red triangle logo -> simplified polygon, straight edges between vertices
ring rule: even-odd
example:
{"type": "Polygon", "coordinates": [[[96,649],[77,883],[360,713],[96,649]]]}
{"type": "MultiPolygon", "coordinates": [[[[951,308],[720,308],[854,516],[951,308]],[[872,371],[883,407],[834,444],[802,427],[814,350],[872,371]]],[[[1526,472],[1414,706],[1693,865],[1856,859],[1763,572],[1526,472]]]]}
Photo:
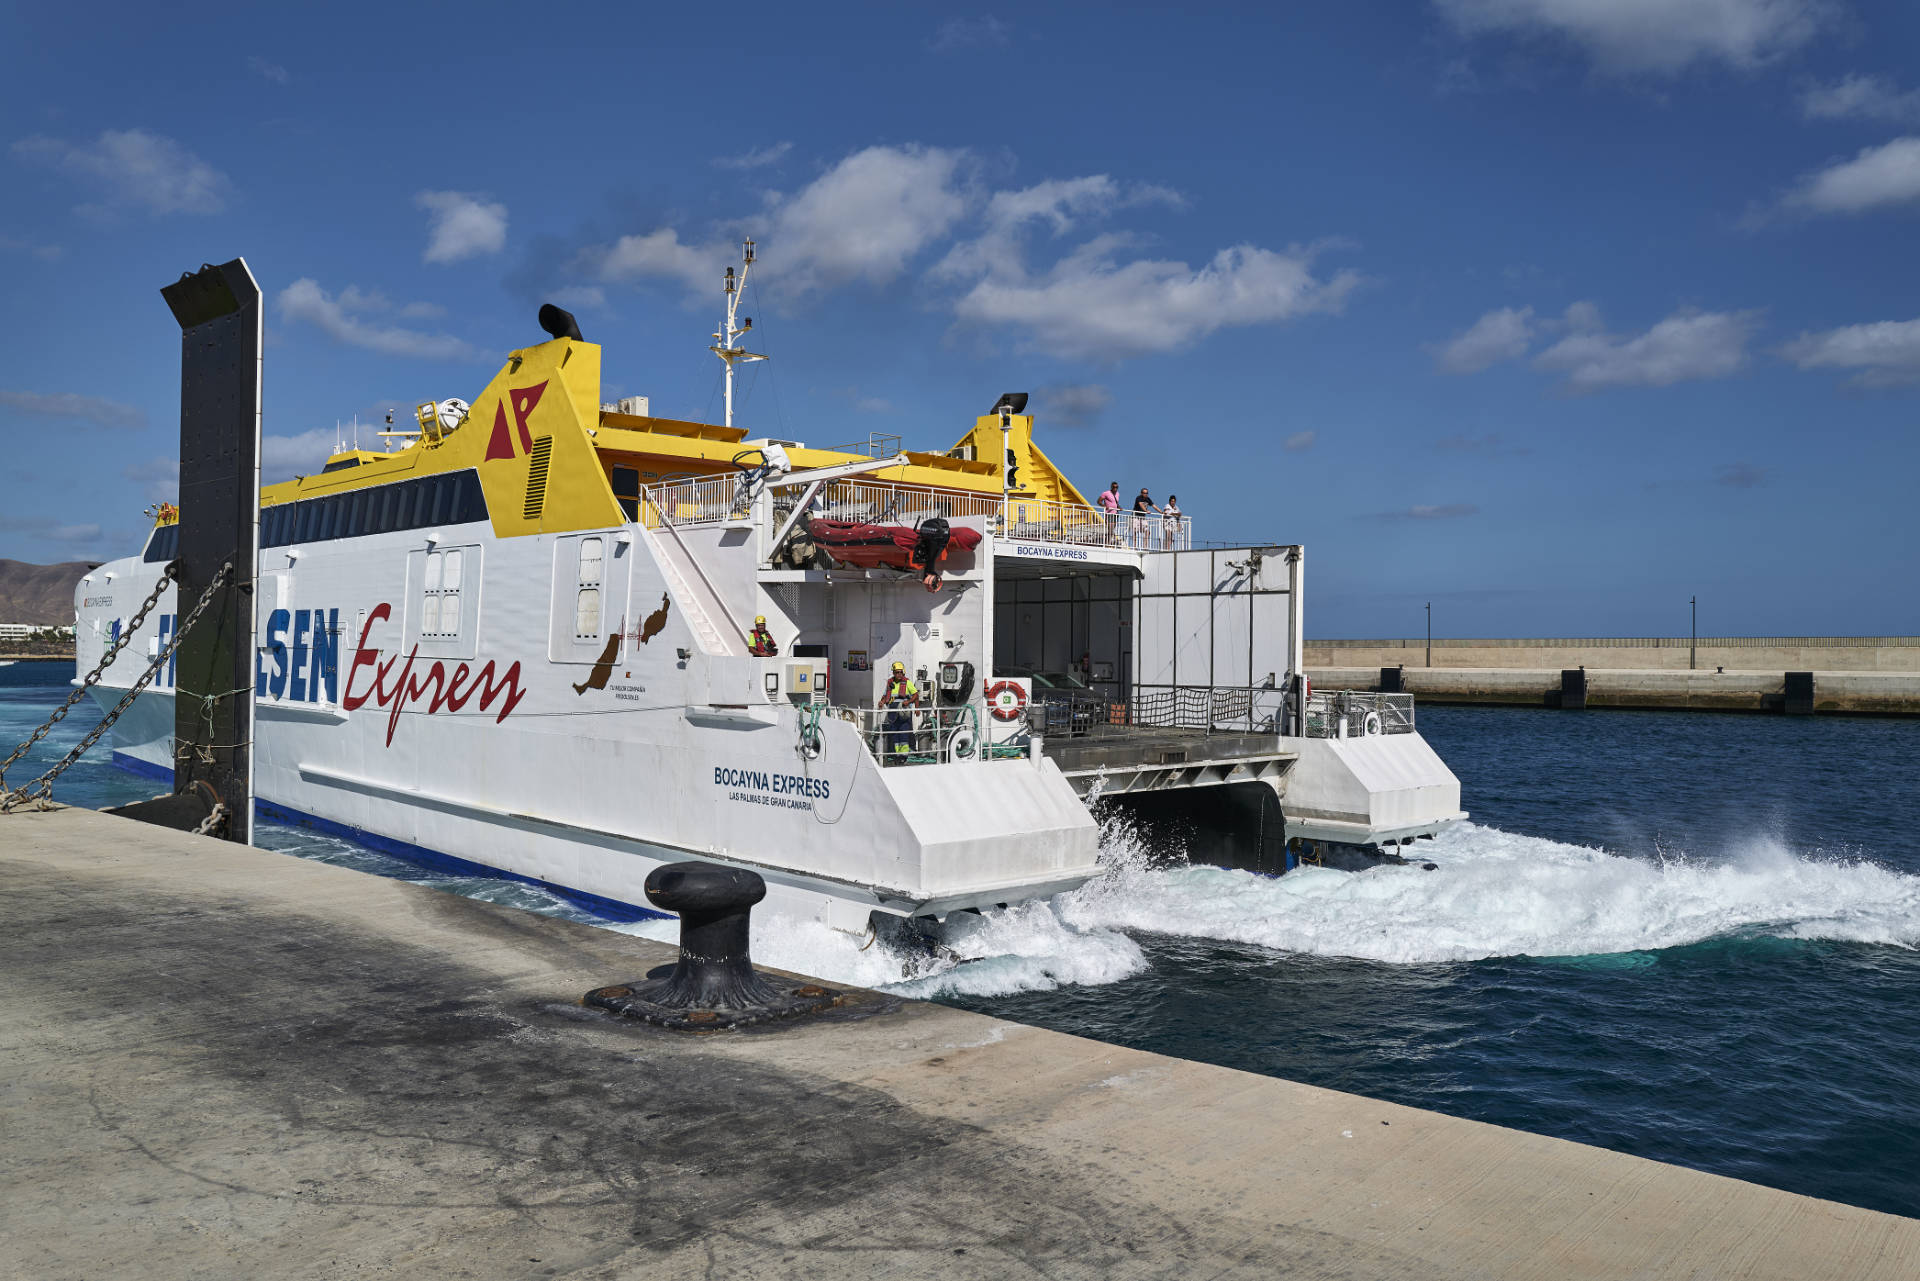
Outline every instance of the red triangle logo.
{"type": "Polygon", "coordinates": [[[485,457],[489,461],[497,459],[509,459],[515,456],[508,430],[505,401],[496,406],[496,413],[489,444],[485,457]]]}

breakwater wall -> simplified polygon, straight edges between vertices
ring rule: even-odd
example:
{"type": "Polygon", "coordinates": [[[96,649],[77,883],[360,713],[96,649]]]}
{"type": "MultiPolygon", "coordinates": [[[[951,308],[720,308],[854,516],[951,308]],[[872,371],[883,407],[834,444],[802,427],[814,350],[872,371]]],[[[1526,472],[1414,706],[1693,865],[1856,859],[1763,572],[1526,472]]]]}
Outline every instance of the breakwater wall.
{"type": "Polygon", "coordinates": [[[1578,669],[1425,667],[1309,666],[1307,673],[1317,690],[1386,690],[1412,693],[1418,701],[1433,703],[1490,704],[1562,708],[1622,708],[1782,713],[1920,716],[1920,672],[1696,670],[1596,668],[1578,669]]]}
{"type": "Polygon", "coordinates": [[[1767,637],[1539,638],[1437,638],[1431,641],[1431,663],[1426,638],[1307,640],[1304,665],[1309,668],[1432,668],[1561,670],[1569,668],[1682,671],[1700,671],[1753,671],[1880,672],[1920,674],[1920,636],[1867,637],[1833,636],[1825,637],[1767,637]]]}

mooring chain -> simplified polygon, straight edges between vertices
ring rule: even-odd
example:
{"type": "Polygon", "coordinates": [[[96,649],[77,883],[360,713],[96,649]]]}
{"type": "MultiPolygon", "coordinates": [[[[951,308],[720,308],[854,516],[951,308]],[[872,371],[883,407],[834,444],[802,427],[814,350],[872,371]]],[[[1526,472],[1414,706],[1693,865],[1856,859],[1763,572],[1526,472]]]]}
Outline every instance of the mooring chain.
{"type": "Polygon", "coordinates": [[[228,808],[224,802],[216,802],[204,820],[193,830],[195,834],[205,835],[212,834],[228,815],[228,808]]]}
{"type": "Polygon", "coordinates": [[[220,567],[192,609],[182,617],[172,636],[118,704],[53,767],[17,791],[4,787],[4,771],[56,725],[86,691],[96,684],[116,655],[129,641],[160,596],[161,590],[174,577],[177,561],[163,568],[160,581],[117,640],[64,704],[0,766],[0,813],[10,812],[24,803],[34,802],[39,809],[49,808],[52,782],[92,747],[132,704],[170,660],[186,634],[208,608],[215,593],[231,576],[233,564],[230,560],[220,567]]]}
{"type": "Polygon", "coordinates": [[[0,764],[0,789],[4,789],[4,772],[26,754],[33,746],[50,732],[101,677],[121,650],[128,644],[166,587],[173,581],[178,562],[174,561],[164,566],[152,591],[120,635],[105,652],[95,667],[40,727],[0,764]]]}

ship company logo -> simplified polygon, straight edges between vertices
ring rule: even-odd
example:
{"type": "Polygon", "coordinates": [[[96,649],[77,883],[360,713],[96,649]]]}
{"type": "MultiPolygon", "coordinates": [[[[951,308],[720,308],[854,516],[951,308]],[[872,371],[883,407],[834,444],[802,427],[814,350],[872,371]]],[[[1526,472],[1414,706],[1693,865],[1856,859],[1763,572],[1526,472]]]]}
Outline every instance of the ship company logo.
{"type": "Polygon", "coordinates": [[[401,657],[397,652],[381,658],[382,650],[366,645],[372,625],[391,618],[390,606],[383,602],[370,611],[352,658],[340,706],[351,713],[370,703],[388,713],[384,742],[391,747],[401,712],[411,709],[430,716],[444,710],[459,714],[471,701],[481,713],[497,709],[496,723],[503,722],[524,698],[520,664],[517,660],[496,677],[495,661],[489,660],[475,673],[467,662],[458,662],[450,669],[445,661],[435,659],[416,673],[419,645],[408,652],[391,686],[387,683],[401,657]],[[356,685],[364,670],[371,675],[366,688],[356,694],[356,685]]]}
{"type": "Polygon", "coordinates": [[[511,405],[521,452],[530,453],[532,449],[532,439],[528,419],[547,389],[548,383],[544,382],[530,387],[509,390],[496,407],[493,425],[485,460],[516,458],[513,438],[509,431],[508,408],[511,405]]]}

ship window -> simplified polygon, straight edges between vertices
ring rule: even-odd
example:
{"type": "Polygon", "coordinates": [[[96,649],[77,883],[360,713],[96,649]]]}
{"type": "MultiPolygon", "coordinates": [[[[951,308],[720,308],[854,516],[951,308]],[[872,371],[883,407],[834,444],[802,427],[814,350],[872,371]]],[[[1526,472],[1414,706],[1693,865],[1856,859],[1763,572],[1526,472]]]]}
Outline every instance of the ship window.
{"type": "Polygon", "coordinates": [[[175,525],[156,527],[143,556],[143,561],[149,563],[163,563],[175,559],[178,553],[179,526],[175,525]]]}
{"type": "Polygon", "coordinates": [[[632,522],[638,519],[640,485],[638,468],[616,464],[611,470],[612,490],[628,522],[632,522]]]}
{"type": "MultiPolygon", "coordinates": [[[[467,523],[487,519],[486,500],[475,473],[470,470],[447,475],[399,482],[372,489],[277,505],[261,509],[261,547],[271,547],[422,528],[445,523],[467,523]]],[[[147,559],[157,557],[160,545],[150,539],[147,559]]],[[[162,559],[171,559],[175,553],[170,551],[162,559]]]]}
{"type": "Polygon", "coordinates": [[[445,638],[459,635],[461,619],[461,586],[463,553],[458,549],[445,552],[429,552],[425,559],[421,621],[421,636],[429,638],[445,638]]]}
{"type": "Polygon", "coordinates": [[[596,537],[580,539],[579,546],[578,583],[576,601],[576,639],[593,639],[599,637],[601,625],[601,585],[603,577],[603,540],[596,537]]]}

